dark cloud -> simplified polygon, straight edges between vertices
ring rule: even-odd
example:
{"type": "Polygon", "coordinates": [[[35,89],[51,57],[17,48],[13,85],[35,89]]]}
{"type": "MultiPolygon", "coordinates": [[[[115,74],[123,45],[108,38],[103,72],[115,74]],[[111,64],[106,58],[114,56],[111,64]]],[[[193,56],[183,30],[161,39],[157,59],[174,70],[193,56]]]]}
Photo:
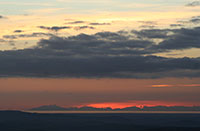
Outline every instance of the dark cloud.
{"type": "Polygon", "coordinates": [[[196,24],[200,23],[200,17],[196,17],[192,18],[189,22],[196,24]]]}
{"type": "Polygon", "coordinates": [[[0,14],[0,19],[4,19],[5,17],[1,15],[0,14]]]}
{"type": "Polygon", "coordinates": [[[19,76],[26,77],[74,77],[97,78],[149,78],[172,77],[200,77],[200,58],[168,58],[151,56],[152,53],[161,52],[172,49],[180,49],[194,47],[199,47],[197,41],[199,41],[197,37],[200,33],[199,28],[194,28],[194,29],[154,30],[142,30],[141,33],[132,30],[130,37],[126,32],[100,32],[92,35],[82,34],[76,36],[64,37],[53,36],[48,39],[43,39],[39,41],[37,46],[31,49],[7,51],[0,51],[0,77],[15,77],[19,76]],[[143,38],[160,38],[165,39],[157,45],[152,40],[146,40],[143,38]],[[133,34],[138,35],[140,39],[131,37],[133,34]],[[166,32],[174,32],[169,37],[166,32]],[[190,44],[186,43],[190,42],[190,44]]]}
{"type": "Polygon", "coordinates": [[[139,27],[142,28],[148,28],[152,29],[156,27],[156,26],[147,25],[143,25],[139,27]]]}
{"type": "Polygon", "coordinates": [[[88,29],[96,29],[94,27],[90,26],[78,26],[73,29],[77,30],[88,29]]]}
{"type": "Polygon", "coordinates": [[[109,23],[91,23],[89,24],[94,26],[97,25],[112,25],[109,23]]]}
{"type": "Polygon", "coordinates": [[[196,27],[192,28],[188,28],[172,29],[144,29],[139,31],[133,30],[132,33],[136,35],[137,38],[142,39],[146,39],[150,40],[155,41],[155,39],[159,39],[163,41],[157,43],[157,44],[152,45],[148,50],[151,49],[149,50],[160,52],[164,52],[172,50],[179,50],[193,48],[200,48],[200,42],[199,44],[200,38],[199,39],[200,33],[200,27],[196,27]]]}
{"type": "Polygon", "coordinates": [[[87,23],[84,21],[75,21],[67,23],[68,24],[78,24],[87,23]]]}
{"type": "Polygon", "coordinates": [[[18,33],[25,32],[23,30],[15,30],[14,33],[18,33]]]}
{"type": "Polygon", "coordinates": [[[132,33],[137,35],[138,38],[163,38],[163,39],[167,37],[169,32],[172,30],[169,29],[144,29],[139,31],[133,30],[132,33]]]}
{"type": "Polygon", "coordinates": [[[186,6],[191,7],[200,6],[200,1],[193,1],[193,2],[186,4],[186,6]]]}
{"type": "Polygon", "coordinates": [[[39,26],[39,28],[48,30],[53,31],[57,31],[55,32],[65,29],[69,29],[73,27],[65,26],[57,26],[49,27],[43,26],[39,26]]]}
{"type": "Polygon", "coordinates": [[[32,37],[36,37],[49,36],[53,36],[53,34],[47,33],[36,32],[31,34],[27,34],[13,35],[4,35],[3,38],[8,39],[15,39],[19,38],[32,37]]]}
{"type": "Polygon", "coordinates": [[[5,42],[7,40],[1,39],[0,38],[0,42],[5,42]]]}
{"type": "Polygon", "coordinates": [[[141,28],[152,28],[156,27],[157,23],[156,21],[137,21],[142,24],[140,27],[141,28]]]}
{"type": "Polygon", "coordinates": [[[2,44],[6,44],[12,46],[16,45],[14,44],[16,43],[12,40],[0,39],[0,43],[2,44]]]}
{"type": "Polygon", "coordinates": [[[84,57],[93,56],[106,56],[113,55],[111,56],[120,55],[133,55],[144,54],[148,51],[140,50],[152,45],[152,42],[147,41],[143,40],[130,40],[128,37],[117,34],[119,33],[106,32],[102,32],[92,35],[80,34],[80,35],[68,37],[67,38],[59,37],[51,37],[49,40],[45,39],[41,40],[38,44],[39,47],[43,49],[48,49],[52,50],[53,49],[67,51],[64,53],[68,53],[68,56],[80,56],[84,57]]]}
{"type": "Polygon", "coordinates": [[[148,78],[171,77],[199,77],[200,69],[200,59],[181,58],[183,59],[173,59],[151,56],[147,57],[137,56],[119,56],[115,57],[109,56],[103,56],[99,57],[91,56],[86,58],[76,57],[71,57],[64,53],[56,53],[60,50],[55,51],[34,49],[30,50],[24,50],[0,52],[0,61],[1,63],[0,68],[3,70],[0,70],[1,77],[11,76],[11,77],[15,76],[38,77],[85,77],[100,78],[104,77],[117,78],[148,78]]]}
{"type": "Polygon", "coordinates": [[[137,21],[140,23],[148,25],[157,25],[157,22],[155,21],[137,21]]]}
{"type": "Polygon", "coordinates": [[[200,42],[199,44],[200,38],[200,27],[195,27],[197,28],[189,29],[183,28],[175,30],[170,30],[174,33],[168,37],[166,37],[166,39],[157,46],[154,46],[158,49],[171,50],[176,49],[174,50],[181,49],[198,48],[200,48],[200,42]]]}
{"type": "Polygon", "coordinates": [[[103,40],[107,40],[120,41],[127,41],[129,38],[130,37],[123,34],[125,32],[119,33],[121,32],[116,33],[118,32],[114,33],[116,32],[99,32],[95,34],[96,37],[103,40]]]}
{"type": "Polygon", "coordinates": [[[185,25],[182,24],[170,24],[171,27],[181,27],[185,25]]]}
{"type": "Polygon", "coordinates": [[[189,18],[186,20],[180,20],[176,22],[179,23],[183,26],[187,26],[189,23],[190,25],[193,24],[193,26],[197,26],[195,27],[200,26],[197,24],[200,24],[200,16],[194,16],[190,18],[189,18]]]}
{"type": "Polygon", "coordinates": [[[14,35],[4,35],[3,38],[8,39],[16,39],[18,38],[14,35]]]}

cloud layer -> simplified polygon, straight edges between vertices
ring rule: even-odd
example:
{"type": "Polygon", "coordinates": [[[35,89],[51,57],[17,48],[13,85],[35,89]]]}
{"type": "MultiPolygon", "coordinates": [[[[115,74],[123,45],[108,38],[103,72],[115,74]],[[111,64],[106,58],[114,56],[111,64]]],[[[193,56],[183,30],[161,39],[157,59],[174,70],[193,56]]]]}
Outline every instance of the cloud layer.
{"type": "MultiPolygon", "coordinates": [[[[93,35],[82,34],[75,36],[65,37],[61,37],[53,35],[48,39],[41,39],[35,47],[30,49],[3,51],[0,52],[0,68],[3,70],[0,70],[1,77],[12,77],[16,76],[33,77],[77,77],[100,78],[104,77],[113,78],[148,78],[171,77],[200,77],[200,58],[168,58],[153,56],[153,53],[167,52],[173,50],[180,50],[192,48],[200,48],[199,40],[200,30],[199,26],[191,29],[184,28],[178,29],[147,29],[139,31],[134,30],[130,32],[123,31],[115,32],[100,32],[93,35]],[[156,42],[157,38],[161,40],[161,42],[156,42]]],[[[33,35],[19,35],[16,37],[28,37],[33,35]]],[[[39,36],[44,34],[35,34],[39,36]]]]}

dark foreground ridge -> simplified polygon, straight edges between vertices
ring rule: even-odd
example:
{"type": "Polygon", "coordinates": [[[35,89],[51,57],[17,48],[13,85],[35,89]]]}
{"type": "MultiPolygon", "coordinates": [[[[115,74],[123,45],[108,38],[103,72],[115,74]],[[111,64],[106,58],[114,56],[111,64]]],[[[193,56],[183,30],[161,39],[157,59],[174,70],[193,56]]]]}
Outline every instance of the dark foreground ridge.
{"type": "Polygon", "coordinates": [[[17,111],[0,111],[0,131],[200,131],[200,114],[116,114],[59,114],[46,114],[28,113],[17,111]]]}

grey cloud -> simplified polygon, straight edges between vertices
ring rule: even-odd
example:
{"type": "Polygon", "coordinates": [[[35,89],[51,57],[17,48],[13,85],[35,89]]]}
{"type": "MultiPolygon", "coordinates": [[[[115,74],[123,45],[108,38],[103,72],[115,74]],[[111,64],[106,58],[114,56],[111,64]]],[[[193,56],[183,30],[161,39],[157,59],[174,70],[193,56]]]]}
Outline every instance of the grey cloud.
{"type": "Polygon", "coordinates": [[[11,46],[14,46],[15,45],[15,41],[11,40],[0,39],[0,43],[3,44],[7,44],[11,46]]]}
{"type": "Polygon", "coordinates": [[[93,26],[98,25],[112,25],[109,23],[90,23],[90,25],[95,25],[93,26]]]}
{"type": "Polygon", "coordinates": [[[132,30],[132,33],[137,35],[138,38],[165,38],[169,35],[167,34],[172,30],[168,29],[144,29],[140,31],[132,30]]]}
{"type": "Polygon", "coordinates": [[[139,21],[137,22],[142,23],[148,25],[157,25],[157,22],[155,21],[139,21]]]}
{"type": "Polygon", "coordinates": [[[165,49],[170,50],[177,49],[181,49],[196,48],[200,48],[200,42],[199,44],[200,38],[199,39],[200,33],[200,27],[195,27],[197,28],[189,29],[183,28],[181,29],[173,30],[174,34],[169,37],[168,37],[162,42],[157,46],[154,46],[158,49],[165,49]]]}
{"type": "Polygon", "coordinates": [[[142,28],[148,28],[152,29],[156,27],[156,26],[147,25],[143,25],[139,27],[142,28]]]}
{"type": "MultiPolygon", "coordinates": [[[[187,29],[173,30],[174,33],[172,38],[168,37],[158,46],[151,41],[140,39],[133,39],[124,32],[100,32],[93,35],[81,34],[76,36],[64,37],[53,36],[48,39],[43,39],[39,41],[37,46],[31,49],[7,51],[0,51],[0,71],[0,77],[16,77],[18,76],[23,77],[70,77],[101,78],[149,78],[172,77],[200,77],[200,58],[168,58],[152,56],[147,56],[159,51],[164,51],[167,49],[172,49],[165,45],[170,40],[179,39],[174,41],[173,46],[176,50],[180,48],[179,44],[184,41],[179,40],[181,35],[181,39],[185,38],[193,39],[192,35],[197,36],[198,29],[187,29]],[[165,47],[160,47],[162,43],[165,47]]],[[[146,35],[146,33],[142,33],[144,37],[157,38],[157,32],[152,36],[146,35]]],[[[185,45],[184,48],[190,47],[190,45],[185,45]]],[[[165,38],[163,33],[161,38],[165,38]]],[[[196,43],[191,45],[196,47],[196,43]]],[[[163,30],[158,30],[156,31],[160,32],[163,30]]],[[[155,32],[155,29],[150,31],[155,32]]]]}
{"type": "Polygon", "coordinates": [[[55,32],[65,29],[70,29],[72,27],[66,26],[57,26],[49,27],[43,26],[39,26],[39,28],[48,30],[53,31],[57,31],[55,32]]]}
{"type": "Polygon", "coordinates": [[[14,33],[18,33],[25,32],[23,30],[15,30],[14,33]]]}
{"type": "Polygon", "coordinates": [[[194,24],[195,25],[200,24],[200,16],[196,16],[189,18],[186,20],[180,20],[176,22],[179,23],[183,26],[187,26],[189,24],[194,24]]]}
{"type": "Polygon", "coordinates": [[[4,35],[3,38],[8,39],[16,39],[18,38],[14,35],[4,35]]]}
{"type": "Polygon", "coordinates": [[[171,29],[144,29],[140,31],[133,30],[132,33],[136,35],[138,39],[146,39],[150,40],[161,39],[162,41],[156,44],[155,44],[148,48],[150,50],[160,52],[166,52],[172,50],[179,50],[193,48],[200,48],[200,42],[199,44],[200,38],[199,39],[200,31],[200,27],[195,27],[193,28],[189,28],[171,29]]]}
{"type": "Polygon", "coordinates": [[[28,50],[24,50],[0,52],[1,55],[0,60],[1,63],[0,68],[4,70],[0,70],[1,77],[11,77],[15,76],[30,77],[76,77],[97,78],[101,78],[105,77],[110,78],[149,78],[172,77],[199,77],[200,67],[200,60],[198,59],[182,58],[184,59],[173,59],[151,56],[147,57],[137,56],[117,56],[119,57],[103,56],[99,57],[91,56],[86,58],[74,57],[67,56],[67,54],[63,55],[62,53],[56,53],[56,51],[33,49],[35,50],[30,49],[28,50]]]}
{"type": "Polygon", "coordinates": [[[53,34],[48,33],[36,32],[31,34],[27,34],[13,35],[4,35],[3,37],[6,39],[15,39],[19,38],[32,37],[36,37],[49,36],[53,36],[53,34]]]}
{"type": "Polygon", "coordinates": [[[7,40],[1,39],[0,38],[0,42],[5,42],[7,40]]]}
{"type": "Polygon", "coordinates": [[[76,30],[89,29],[96,29],[94,27],[90,26],[80,26],[73,28],[76,30]]]}
{"type": "Polygon", "coordinates": [[[142,24],[144,24],[139,27],[141,28],[152,28],[156,27],[157,23],[156,21],[137,21],[142,24]]]}
{"type": "Polygon", "coordinates": [[[127,37],[125,36],[121,36],[117,33],[106,32],[102,32],[92,35],[80,34],[80,35],[68,37],[69,38],[59,37],[52,37],[49,39],[44,39],[39,42],[38,45],[40,48],[61,50],[65,51],[70,55],[78,55],[87,57],[90,56],[99,56],[106,55],[104,56],[113,55],[133,55],[144,54],[148,52],[140,49],[143,49],[147,47],[152,45],[152,42],[141,40],[131,40],[127,37]]]}
{"type": "Polygon", "coordinates": [[[194,18],[189,21],[190,22],[196,24],[200,23],[200,18],[194,18]]]}
{"type": "Polygon", "coordinates": [[[102,78],[106,77],[111,78],[149,78],[172,77],[200,77],[200,58],[168,58],[151,56],[152,53],[164,52],[176,49],[200,48],[199,40],[200,42],[200,27],[196,27],[188,29],[187,28],[175,29],[147,29],[139,31],[134,30],[130,32],[121,31],[117,32],[101,32],[91,35],[83,34],[67,37],[60,37],[50,34],[41,33],[25,34],[7,36],[6,38],[33,37],[46,35],[51,36],[49,39],[41,39],[35,47],[30,49],[7,51],[0,51],[0,71],[1,77],[15,77],[19,76],[26,77],[77,77],[98,78],[102,78]],[[162,39],[162,41],[155,45],[154,39],[162,39]]]}
{"type": "Polygon", "coordinates": [[[0,15],[0,19],[3,19],[7,17],[3,17],[5,16],[0,15]]]}
{"type": "Polygon", "coordinates": [[[123,33],[117,32],[119,33],[115,32],[117,33],[113,32],[99,32],[95,34],[96,37],[103,40],[112,40],[116,41],[114,40],[119,41],[124,41],[125,39],[125,41],[129,39],[129,36],[123,35],[123,33]]]}
{"type": "Polygon", "coordinates": [[[84,21],[75,21],[67,23],[68,24],[81,24],[86,22],[84,21]]]}
{"type": "Polygon", "coordinates": [[[191,7],[200,6],[200,1],[193,1],[193,2],[186,4],[186,6],[191,7]]]}
{"type": "Polygon", "coordinates": [[[171,27],[182,27],[184,25],[182,24],[170,24],[171,27]]]}

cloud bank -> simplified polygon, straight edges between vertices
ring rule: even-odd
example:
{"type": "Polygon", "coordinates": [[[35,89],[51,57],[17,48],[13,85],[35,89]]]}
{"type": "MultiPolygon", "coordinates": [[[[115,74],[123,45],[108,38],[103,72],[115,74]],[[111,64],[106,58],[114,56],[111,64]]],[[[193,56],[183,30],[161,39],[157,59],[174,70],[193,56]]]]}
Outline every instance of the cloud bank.
{"type": "Polygon", "coordinates": [[[0,51],[0,73],[1,77],[60,77],[73,77],[77,78],[81,77],[90,78],[149,78],[172,77],[200,77],[200,58],[169,58],[154,56],[151,54],[157,53],[168,52],[172,50],[180,50],[194,48],[200,48],[200,44],[199,43],[200,27],[197,27],[188,29],[187,28],[175,29],[146,29],[138,31],[134,30],[130,32],[123,31],[115,32],[100,32],[92,35],[82,34],[75,36],[65,37],[61,37],[53,35],[48,39],[41,39],[34,48],[20,50],[0,51]],[[161,42],[156,42],[157,38],[161,40],[161,42]]]}

